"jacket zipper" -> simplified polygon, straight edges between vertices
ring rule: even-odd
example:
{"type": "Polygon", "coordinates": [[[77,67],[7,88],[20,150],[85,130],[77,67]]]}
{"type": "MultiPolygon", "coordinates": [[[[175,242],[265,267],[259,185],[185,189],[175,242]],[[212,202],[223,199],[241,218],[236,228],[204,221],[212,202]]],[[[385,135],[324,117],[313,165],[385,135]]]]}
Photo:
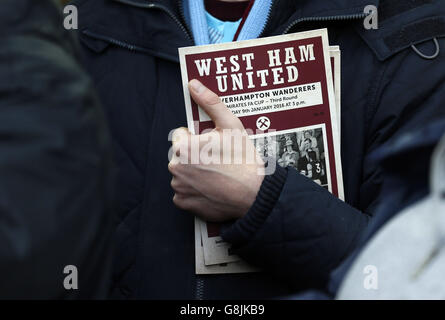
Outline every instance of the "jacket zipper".
{"type": "Polygon", "coordinates": [[[129,44],[125,42],[120,41],[110,37],[100,35],[92,32],[88,30],[83,30],[82,33],[90,37],[108,42],[119,47],[121,47],[131,51],[143,51],[143,49],[134,45],[129,44]]]}
{"type": "Polygon", "coordinates": [[[268,11],[266,18],[266,20],[259,35],[259,37],[261,37],[266,29],[267,26],[270,20],[271,14],[272,11],[277,1],[272,1],[272,3],[268,11]]]}
{"type": "MultiPolygon", "coordinates": [[[[134,2],[130,0],[113,0],[115,1],[135,7],[150,9],[157,9],[162,11],[172,18],[186,36],[191,42],[194,42],[193,38],[187,28],[181,22],[172,11],[163,5],[152,3],[143,4],[134,2]]],[[[303,22],[319,22],[334,21],[349,20],[362,19],[366,17],[367,13],[358,13],[358,14],[318,17],[309,17],[297,19],[288,25],[282,34],[287,34],[296,24],[303,22]]],[[[140,47],[108,37],[94,34],[85,30],[83,33],[102,40],[107,41],[117,46],[133,51],[148,52],[140,47]]],[[[262,36],[270,20],[272,11],[276,2],[274,1],[268,11],[266,21],[260,34],[260,38],[262,36]]],[[[182,1],[178,0],[181,16],[185,21],[183,9],[182,1]]]]}
{"type": "Polygon", "coordinates": [[[195,299],[198,300],[203,300],[204,298],[205,283],[204,279],[199,276],[196,279],[196,288],[195,299]]]}
{"type": "MultiPolygon", "coordinates": [[[[140,3],[136,3],[130,0],[114,0],[114,1],[136,7],[148,9],[156,9],[160,10],[164,12],[174,20],[175,22],[180,28],[189,40],[193,41],[193,38],[187,29],[176,16],[170,9],[165,6],[160,4],[150,3],[144,4],[140,3]]],[[[182,5],[179,7],[182,8],[182,5]]]]}
{"type": "Polygon", "coordinates": [[[368,15],[365,13],[358,13],[356,14],[344,15],[330,16],[312,17],[308,17],[302,18],[295,20],[286,27],[282,34],[286,34],[296,25],[302,22],[321,22],[334,21],[349,20],[362,19],[366,17],[368,15]]]}
{"type": "Polygon", "coordinates": [[[185,26],[183,26],[187,31],[190,36],[190,37],[194,44],[193,35],[191,31],[190,33],[190,28],[187,24],[187,20],[186,20],[184,11],[183,0],[178,0],[178,4],[180,15],[184,22],[185,22],[185,26]]]}
{"type": "MultiPolygon", "coordinates": [[[[164,12],[173,19],[183,32],[189,40],[193,43],[194,41],[192,37],[187,29],[174,14],[173,12],[166,7],[162,5],[151,3],[145,4],[135,3],[130,0],[114,0],[114,1],[136,7],[147,9],[156,9],[160,10],[164,12]]],[[[106,41],[116,46],[132,51],[136,51],[144,53],[150,52],[149,51],[141,47],[136,46],[110,37],[104,36],[91,32],[85,29],[82,33],[91,37],[101,40],[106,41]]],[[[183,10],[180,11],[183,12],[183,10]]]]}

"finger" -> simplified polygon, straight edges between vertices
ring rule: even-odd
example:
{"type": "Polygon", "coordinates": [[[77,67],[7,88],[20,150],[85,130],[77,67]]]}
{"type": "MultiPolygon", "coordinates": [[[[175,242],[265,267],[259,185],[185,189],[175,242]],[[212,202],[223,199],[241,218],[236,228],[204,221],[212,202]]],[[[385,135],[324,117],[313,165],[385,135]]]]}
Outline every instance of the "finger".
{"type": "Polygon", "coordinates": [[[180,127],[173,131],[172,138],[172,143],[174,144],[180,141],[181,139],[182,138],[190,135],[190,133],[188,129],[184,127],[180,127]]]}
{"type": "Polygon", "coordinates": [[[182,127],[175,130],[172,135],[172,159],[173,163],[188,163],[190,151],[191,143],[191,139],[192,135],[187,128],[182,127]]]}
{"type": "Polygon", "coordinates": [[[183,179],[180,178],[174,175],[171,181],[171,186],[172,188],[175,192],[176,193],[188,196],[200,196],[201,194],[194,188],[190,185],[184,183],[183,179]]]}
{"type": "Polygon", "coordinates": [[[173,203],[179,208],[186,211],[195,212],[200,209],[201,204],[202,202],[202,198],[198,197],[192,197],[184,195],[176,192],[173,198],[173,203]]]}
{"type": "Polygon", "coordinates": [[[172,145],[175,151],[179,149],[181,147],[188,147],[191,134],[190,133],[188,129],[184,127],[180,127],[173,132],[172,137],[172,145]]]}
{"type": "Polygon", "coordinates": [[[228,220],[232,219],[232,217],[228,217],[226,213],[221,211],[217,207],[213,206],[211,202],[206,198],[200,196],[196,197],[192,197],[186,196],[179,194],[175,194],[173,198],[174,204],[179,208],[183,210],[188,211],[193,213],[205,221],[212,222],[224,222],[228,220]]]}
{"type": "MultiPolygon", "coordinates": [[[[208,212],[213,212],[210,204],[207,199],[199,196],[195,197],[186,196],[181,194],[176,193],[173,198],[173,204],[180,209],[193,213],[202,219],[206,221],[213,221],[216,219],[208,212]]],[[[215,220],[219,221],[222,219],[217,219],[215,220]]]]}
{"type": "Polygon", "coordinates": [[[216,94],[206,87],[199,81],[194,79],[189,82],[189,90],[194,101],[208,114],[215,124],[216,127],[224,129],[244,129],[244,128],[240,121],[226,106],[216,94]]]}

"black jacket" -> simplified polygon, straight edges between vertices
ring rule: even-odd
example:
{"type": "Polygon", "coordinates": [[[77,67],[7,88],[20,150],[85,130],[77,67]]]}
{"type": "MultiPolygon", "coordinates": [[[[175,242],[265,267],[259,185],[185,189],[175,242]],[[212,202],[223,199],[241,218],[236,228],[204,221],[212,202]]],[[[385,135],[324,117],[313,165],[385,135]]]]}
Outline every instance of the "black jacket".
{"type": "Polygon", "coordinates": [[[107,113],[113,135],[115,158],[119,167],[118,207],[121,223],[116,233],[119,252],[115,258],[114,297],[162,298],[264,298],[294,292],[307,286],[323,286],[331,270],[351,252],[384,194],[380,188],[385,178],[378,163],[368,156],[380,146],[405,131],[415,131],[419,125],[445,115],[443,100],[445,92],[445,3],[441,0],[432,1],[381,0],[379,30],[366,30],[363,26],[365,5],[378,4],[378,0],[313,0],[303,1],[275,0],[263,36],[327,27],[331,44],[340,45],[342,53],[342,156],[346,203],[340,201],[294,170],[280,169],[272,176],[266,178],[257,199],[249,213],[226,230],[224,237],[235,245],[237,252],[249,261],[263,267],[268,273],[236,275],[194,276],[193,217],[175,208],[172,202],[171,177],[167,171],[168,135],[171,130],[186,124],[177,48],[193,45],[192,37],[176,0],[79,0],[74,2],[80,9],[80,35],[85,51],[85,62],[94,79],[107,113]],[[442,49],[435,59],[425,60],[412,50],[412,43],[428,55],[435,52],[434,37],[442,49]]]}
{"type": "Polygon", "coordinates": [[[112,211],[111,198],[112,182],[109,139],[103,115],[90,80],[79,62],[79,48],[73,34],[63,29],[63,22],[61,13],[52,0],[4,0],[0,6],[0,299],[104,298],[108,296],[111,260],[112,211]],[[65,290],[63,278],[76,275],[64,267],[72,265],[77,268],[78,290],[65,290]]]}

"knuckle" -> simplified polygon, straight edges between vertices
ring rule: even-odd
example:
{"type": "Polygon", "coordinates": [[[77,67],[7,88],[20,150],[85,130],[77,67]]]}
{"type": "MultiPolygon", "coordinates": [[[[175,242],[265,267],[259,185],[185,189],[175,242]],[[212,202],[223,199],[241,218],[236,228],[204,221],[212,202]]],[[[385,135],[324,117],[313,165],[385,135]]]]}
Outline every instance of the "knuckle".
{"type": "Polygon", "coordinates": [[[189,139],[181,139],[180,141],[176,142],[173,146],[173,151],[174,153],[177,157],[186,156],[190,153],[191,147],[189,141],[189,139]]]}
{"type": "Polygon", "coordinates": [[[173,162],[174,161],[170,161],[168,165],[168,168],[169,172],[173,173],[171,174],[175,173],[177,168],[178,164],[173,162]]]}
{"type": "Polygon", "coordinates": [[[173,150],[176,151],[182,148],[187,148],[189,144],[188,142],[189,138],[189,134],[187,129],[183,128],[178,128],[173,132],[172,141],[173,150]]]}
{"type": "Polygon", "coordinates": [[[177,194],[174,194],[173,199],[173,203],[176,205],[174,206],[180,207],[180,200],[177,194]]]}
{"type": "Polygon", "coordinates": [[[179,181],[175,178],[174,177],[171,181],[170,186],[171,184],[172,189],[177,190],[179,187],[179,181]]]}
{"type": "Polygon", "coordinates": [[[171,161],[168,166],[168,169],[173,176],[176,176],[184,172],[183,167],[184,169],[184,164],[183,164],[179,161],[175,161],[173,162],[171,161]]]}
{"type": "Polygon", "coordinates": [[[183,210],[187,210],[188,208],[187,209],[185,198],[181,195],[177,193],[176,192],[173,198],[173,202],[175,205],[177,207],[183,210]]]}
{"type": "Polygon", "coordinates": [[[188,131],[185,127],[179,127],[173,131],[172,138],[174,143],[177,139],[178,140],[185,135],[187,135],[188,131]]]}

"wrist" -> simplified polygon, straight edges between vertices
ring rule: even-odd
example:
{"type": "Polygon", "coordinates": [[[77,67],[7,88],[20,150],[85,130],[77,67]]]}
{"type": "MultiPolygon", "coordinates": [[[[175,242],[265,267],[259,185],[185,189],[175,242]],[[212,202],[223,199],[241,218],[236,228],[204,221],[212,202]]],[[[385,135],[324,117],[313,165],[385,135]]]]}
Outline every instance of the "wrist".
{"type": "Polygon", "coordinates": [[[281,194],[282,190],[287,178],[288,169],[277,166],[273,174],[263,176],[261,185],[254,201],[250,206],[246,213],[241,216],[234,224],[225,227],[222,235],[225,240],[235,245],[240,245],[246,241],[260,228],[274,208],[281,194]]]}
{"type": "Polygon", "coordinates": [[[256,200],[258,194],[263,183],[265,176],[265,167],[263,163],[262,165],[260,165],[256,168],[256,172],[252,174],[252,178],[249,186],[249,194],[245,199],[245,203],[244,210],[242,210],[240,215],[236,218],[242,218],[249,210],[256,200]]]}

